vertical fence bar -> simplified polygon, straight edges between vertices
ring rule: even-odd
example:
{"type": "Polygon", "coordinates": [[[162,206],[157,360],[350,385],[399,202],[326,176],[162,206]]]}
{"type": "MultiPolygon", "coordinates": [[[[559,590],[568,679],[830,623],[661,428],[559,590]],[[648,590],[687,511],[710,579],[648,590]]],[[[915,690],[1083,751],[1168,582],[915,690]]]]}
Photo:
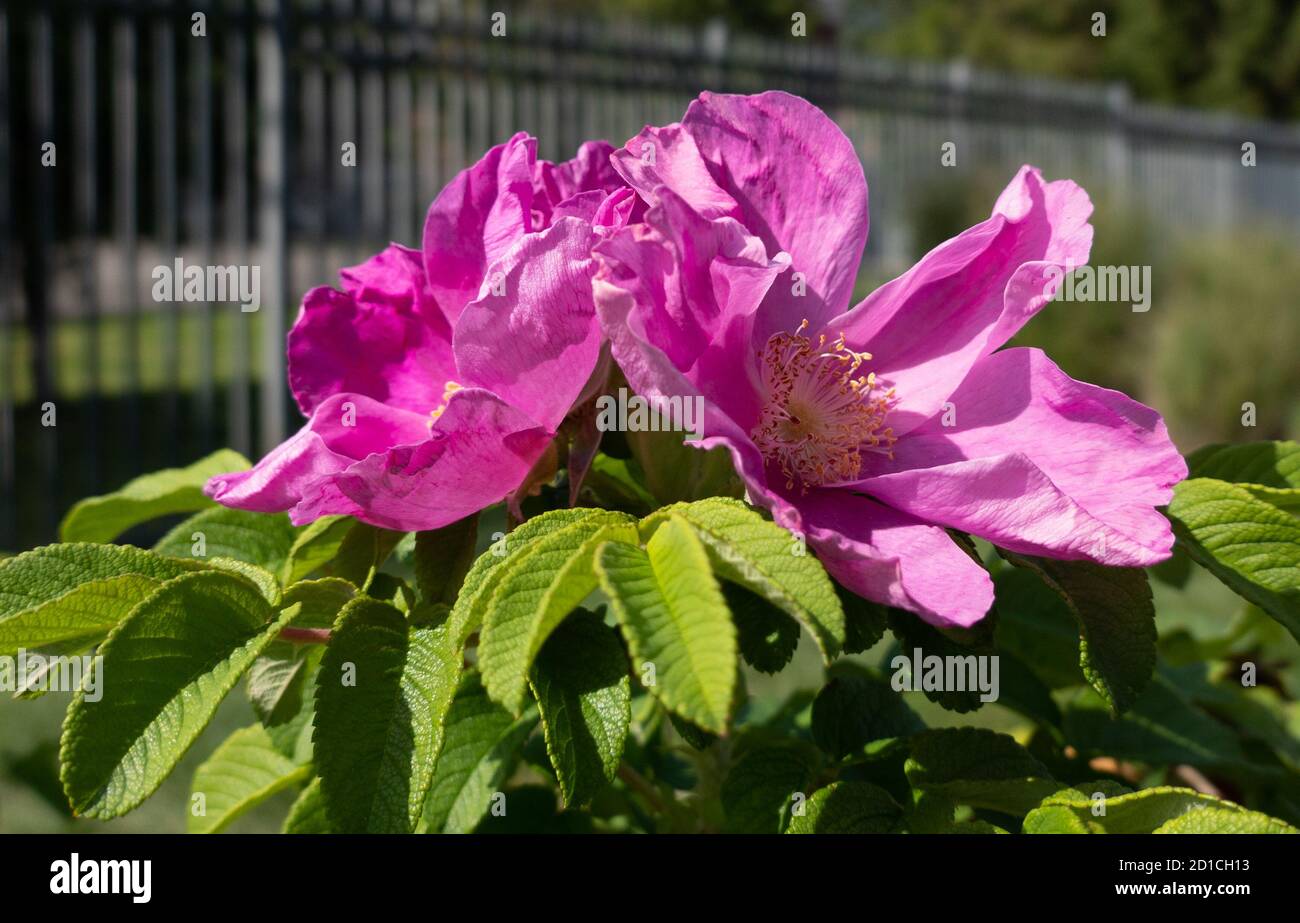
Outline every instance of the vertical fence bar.
{"type": "Polygon", "coordinates": [[[267,451],[281,441],[286,433],[285,370],[284,336],[287,293],[286,283],[287,133],[285,43],[285,0],[260,0],[259,9],[274,20],[258,25],[257,54],[258,106],[258,251],[261,270],[261,377],[259,434],[261,451],[267,451]]]}
{"type": "MultiPolygon", "coordinates": [[[[195,252],[205,265],[214,264],[213,239],[213,157],[212,56],[209,36],[190,36],[186,39],[190,62],[190,141],[189,206],[187,210],[190,221],[188,236],[195,252]]],[[[216,353],[214,307],[206,298],[197,308],[198,362],[195,396],[195,426],[200,454],[212,450],[219,439],[214,432],[215,375],[216,353]]]]}
{"type": "Polygon", "coordinates": [[[32,158],[31,182],[27,186],[28,210],[24,268],[24,285],[38,416],[34,422],[37,453],[34,460],[37,470],[33,473],[40,485],[26,485],[38,506],[36,523],[42,537],[53,536],[58,516],[57,431],[58,408],[55,407],[54,425],[47,425],[46,409],[56,401],[53,345],[50,338],[52,309],[50,287],[54,262],[52,255],[55,234],[54,215],[57,210],[55,179],[56,166],[46,166],[43,161],[45,142],[55,142],[53,35],[49,12],[35,12],[31,21],[31,130],[36,144],[27,156],[32,158]]]}
{"type": "MultiPolygon", "coordinates": [[[[224,124],[225,130],[225,202],[223,228],[231,260],[244,265],[251,262],[248,240],[248,183],[247,40],[241,23],[227,29],[224,49],[226,77],[224,124]]],[[[247,456],[253,452],[250,357],[252,345],[250,331],[254,316],[226,307],[230,337],[231,377],[229,393],[229,441],[234,448],[247,456]]]]}
{"type": "Polygon", "coordinates": [[[414,190],[412,75],[411,66],[413,55],[411,27],[413,15],[410,0],[389,0],[389,18],[385,32],[385,59],[389,63],[384,76],[387,84],[388,110],[387,122],[391,132],[392,145],[390,179],[388,184],[389,206],[388,238],[410,246],[416,244],[413,228],[417,207],[414,190]]]}
{"type": "MultiPolygon", "coordinates": [[[[175,40],[170,22],[164,17],[153,24],[153,35],[154,143],[154,227],[159,258],[162,263],[173,263],[178,254],[178,193],[175,130],[176,121],[175,40]]],[[[181,318],[185,303],[181,296],[184,286],[184,278],[173,278],[173,303],[153,305],[155,329],[160,333],[155,340],[156,358],[162,371],[161,431],[155,425],[151,444],[161,442],[158,458],[171,465],[179,461],[178,445],[180,432],[178,413],[179,392],[183,389],[180,377],[180,356],[183,349],[181,318]]]]}
{"type": "MultiPolygon", "coordinates": [[[[123,339],[122,376],[124,415],[122,436],[126,445],[140,445],[139,397],[140,393],[140,316],[137,298],[137,276],[136,115],[136,46],[134,22],[124,17],[114,25],[113,91],[114,97],[114,202],[115,233],[120,260],[119,273],[117,327],[123,339]]],[[[121,472],[114,470],[112,477],[117,481],[121,472]]]]}
{"type": "Polygon", "coordinates": [[[367,248],[382,246],[386,228],[385,185],[387,152],[385,141],[384,61],[383,20],[385,13],[384,0],[362,0],[362,17],[365,22],[361,51],[360,136],[358,140],[358,160],[361,173],[362,193],[361,219],[367,248]]]}
{"type": "Polygon", "coordinates": [[[12,220],[11,171],[10,141],[14,122],[9,87],[9,10],[0,6],[0,136],[0,239],[3,243],[0,253],[0,378],[0,550],[17,550],[19,540],[16,513],[14,402],[18,378],[15,359],[16,324],[13,292],[16,288],[14,277],[15,263],[13,255],[16,236],[12,220]]]}
{"type": "Polygon", "coordinates": [[[87,388],[83,399],[85,411],[82,425],[84,445],[80,460],[86,475],[83,480],[86,494],[102,489],[99,470],[101,441],[100,400],[101,385],[100,312],[98,293],[97,255],[98,187],[96,169],[97,132],[96,55],[94,19],[85,13],[76,24],[74,60],[76,95],[75,101],[76,217],[78,236],[80,294],[82,317],[85,329],[85,348],[81,357],[87,388]]]}

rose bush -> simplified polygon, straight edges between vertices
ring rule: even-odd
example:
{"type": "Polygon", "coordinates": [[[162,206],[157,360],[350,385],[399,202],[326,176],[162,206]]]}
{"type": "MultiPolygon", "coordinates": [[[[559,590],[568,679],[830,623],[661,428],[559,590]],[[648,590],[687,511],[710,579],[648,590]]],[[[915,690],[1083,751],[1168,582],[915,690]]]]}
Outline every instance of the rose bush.
{"type": "Polygon", "coordinates": [[[419,250],[395,244],[307,296],[288,340],[289,383],[307,424],[254,466],[230,451],[139,479],[69,510],[58,542],[0,562],[0,686],[27,698],[73,686],[60,752],[62,789],[76,815],[109,820],[153,795],[241,681],[256,719],[214,750],[193,776],[188,829],[219,832],[278,792],[295,792],[286,832],[630,831],[835,832],[1295,832],[1300,775],[1294,726],[1295,676],[1274,666],[1300,633],[1300,443],[1263,442],[1177,453],[1157,412],[1115,392],[1072,380],[1039,350],[1002,347],[1089,257],[1091,202],[1079,186],[1023,167],[982,221],[855,305],[849,304],[868,228],[867,186],[850,141],[813,105],[785,93],[700,96],[676,125],[648,127],[620,149],[592,141],[563,165],[537,160],[534,140],[518,134],[457,177],[431,205],[419,250]],[[699,433],[599,431],[592,402],[624,385],[661,405],[701,402],[699,433]],[[1240,613],[1193,632],[1179,614],[1182,588],[1240,599],[1240,613]],[[164,517],[185,516],[149,549],[112,542],[128,530],[164,517]],[[747,694],[756,674],[782,674],[789,696],[747,694]]]}

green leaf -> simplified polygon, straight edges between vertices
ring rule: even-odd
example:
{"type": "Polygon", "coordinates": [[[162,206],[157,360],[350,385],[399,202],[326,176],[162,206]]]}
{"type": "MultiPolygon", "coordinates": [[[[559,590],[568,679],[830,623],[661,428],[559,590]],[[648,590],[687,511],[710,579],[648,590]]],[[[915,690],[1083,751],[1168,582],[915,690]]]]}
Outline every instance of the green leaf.
{"type": "Polygon", "coordinates": [[[287,586],[299,581],[321,568],[335,557],[355,522],[348,516],[326,516],[318,519],[304,527],[297,535],[290,549],[280,574],[281,582],[287,586]]]}
{"type": "Polygon", "coordinates": [[[635,546],[611,542],[601,546],[595,563],[603,588],[630,647],[635,667],[645,677],[644,664],[653,665],[653,683],[646,684],[665,707],[708,731],[725,733],[732,705],[737,673],[737,644],[735,628],[709,564],[709,558],[695,531],[681,518],[673,515],[652,535],[645,552],[635,546]]]}
{"type": "Polygon", "coordinates": [[[158,588],[163,581],[137,574],[125,574],[120,576],[90,581],[50,602],[16,613],[0,621],[0,656],[14,656],[19,649],[38,650],[53,646],[90,647],[102,640],[135,606],[158,588]]]}
{"type": "MultiPolygon", "coordinates": [[[[988,657],[996,654],[986,634],[993,620],[990,615],[975,630],[963,632],[958,629],[941,630],[924,622],[914,614],[891,607],[888,611],[889,628],[898,641],[898,648],[890,648],[888,660],[893,669],[905,669],[913,673],[911,665],[919,648],[923,666],[926,658],[937,657],[949,662],[948,658],[988,657]],[[901,657],[905,663],[895,663],[901,657]]],[[[965,713],[979,709],[985,704],[981,699],[981,692],[976,688],[949,688],[948,683],[941,683],[939,689],[924,681],[924,676],[912,676],[912,688],[919,688],[928,699],[948,710],[965,713]]]]}
{"type": "Polygon", "coordinates": [[[797,647],[799,636],[799,624],[764,598],[735,583],[726,580],[720,585],[736,626],[740,653],[755,670],[771,674],[777,673],[789,663],[797,647]]]}
{"type": "Polygon", "coordinates": [[[291,808],[283,825],[282,832],[288,834],[328,834],[334,832],[330,824],[325,808],[325,804],[321,791],[320,778],[316,777],[303,790],[291,808]]]}
{"type": "Polygon", "coordinates": [[[235,731],[196,771],[192,785],[187,830],[191,833],[218,833],[246,812],[279,792],[307,781],[312,773],[309,766],[297,765],[277,751],[265,729],[258,724],[235,731]],[[203,814],[195,814],[197,794],[202,796],[203,814]]]}
{"type": "Polygon", "coordinates": [[[480,671],[489,694],[517,716],[524,708],[529,668],[549,635],[572,610],[599,585],[592,563],[596,549],[604,542],[638,543],[635,521],[628,515],[610,511],[592,515],[533,540],[527,549],[516,553],[498,582],[484,616],[478,654],[480,671]]]}
{"type": "Polygon", "coordinates": [[[325,568],[327,574],[349,581],[364,591],[368,589],[382,566],[402,539],[405,533],[380,528],[361,522],[354,522],[341,543],[333,559],[325,568]]]}
{"type": "Polygon", "coordinates": [[[394,607],[368,597],[356,597],[342,609],[317,676],[314,746],[325,806],[333,826],[342,832],[411,832],[419,818],[444,738],[444,722],[459,675],[461,659],[448,642],[446,626],[412,625],[394,607]]]}
{"type": "Polygon", "coordinates": [[[1282,490],[1300,490],[1300,441],[1264,441],[1241,444],[1218,444],[1206,446],[1188,456],[1189,478],[1208,478],[1240,484],[1250,484],[1282,490]]]}
{"type": "Polygon", "coordinates": [[[1139,568],[1104,567],[1089,561],[1060,561],[1001,552],[1014,565],[1033,571],[1064,600],[1078,622],[1080,635],[1080,665],[1087,681],[1106,702],[1113,714],[1119,715],[1130,707],[1147,684],[1155,668],[1157,636],[1153,598],[1145,571],[1139,568]]]}
{"type": "Polygon", "coordinates": [[[1080,664],[1078,624],[1067,602],[1032,570],[1014,567],[1002,569],[995,578],[996,614],[995,638],[998,651],[1011,653],[1027,664],[1050,689],[1058,689],[1077,686],[1085,682],[1080,664]]]}
{"type": "Polygon", "coordinates": [[[474,514],[440,529],[431,531],[422,531],[416,534],[414,552],[414,568],[416,584],[422,599],[428,603],[441,603],[449,606],[453,605],[468,572],[474,562],[478,525],[478,515],[474,514]]]}
{"type": "Polygon", "coordinates": [[[876,645],[883,637],[888,625],[888,607],[862,598],[835,583],[835,588],[845,614],[845,631],[844,654],[863,653],[876,645]]]}
{"type": "Polygon", "coordinates": [[[883,677],[855,664],[843,663],[836,665],[828,682],[818,693],[812,705],[812,736],[818,746],[836,761],[851,757],[871,758],[894,748],[896,744],[925,729],[925,724],[883,677]]]}
{"type": "Polygon", "coordinates": [[[984,729],[967,727],[925,731],[913,738],[911,755],[905,765],[905,773],[912,787],[928,794],[943,797],[953,802],[1015,815],[1023,815],[1060,788],[1043,765],[1011,737],[984,729]]]}
{"type": "Polygon", "coordinates": [[[1260,607],[1300,640],[1300,518],[1264,500],[1245,487],[1214,479],[1198,478],[1177,484],[1168,511],[1177,539],[1191,557],[1239,595],[1260,607]]]}
{"type": "MultiPolygon", "coordinates": [[[[70,624],[67,630],[77,637],[83,630],[79,623],[93,625],[102,624],[102,614],[95,610],[100,604],[93,591],[77,600],[69,599],[66,611],[41,611],[46,604],[57,602],[90,583],[133,574],[159,582],[201,569],[201,565],[164,557],[134,547],[79,543],[71,543],[41,547],[0,562],[0,626],[22,645],[23,622],[38,626],[47,621],[54,625],[65,615],[70,624]],[[90,606],[84,620],[77,617],[78,606],[90,606]]],[[[112,600],[121,595],[118,587],[106,590],[112,600]]]]}
{"type": "Polygon", "coordinates": [[[1122,834],[1163,833],[1293,833],[1298,832],[1288,824],[1223,800],[1190,789],[1158,787],[1135,792],[1123,792],[1105,783],[1091,783],[1057,792],[1045,798],[1040,806],[1026,816],[1023,828],[1025,833],[1113,833],[1122,834]],[[1095,789],[1107,796],[1099,802],[1088,794],[1095,789]]]}
{"type": "Polygon", "coordinates": [[[741,501],[717,497],[711,499],[664,507],[641,522],[642,536],[652,535],[659,526],[673,516],[680,516],[692,526],[706,547],[718,575],[761,596],[806,626],[829,664],[843,649],[846,632],[844,612],[833,584],[820,563],[808,553],[790,532],[767,520],[741,501]]]}
{"type": "Polygon", "coordinates": [[[495,538],[491,547],[476,559],[465,578],[449,619],[452,640],[457,649],[461,649],[471,634],[479,629],[486,610],[498,583],[507,570],[499,566],[525,552],[534,541],[603,511],[578,508],[551,511],[532,518],[507,535],[495,538]]]}
{"type": "Polygon", "coordinates": [[[297,534],[286,514],[266,514],[222,507],[216,507],[190,517],[172,529],[152,548],[157,553],[201,562],[210,558],[223,557],[252,564],[276,574],[281,572],[297,534]]]}
{"type": "Polygon", "coordinates": [[[617,634],[598,615],[584,610],[574,614],[551,635],[535,662],[530,681],[538,706],[547,748],[566,808],[585,804],[615,777],[631,722],[631,697],[627,655],[617,634]]]}
{"type": "Polygon", "coordinates": [[[779,833],[784,829],[797,802],[804,799],[811,786],[817,766],[816,753],[798,741],[784,741],[778,743],[758,745],[748,750],[735,762],[722,785],[721,798],[726,820],[726,831],[733,833],[779,833]]]}
{"type": "Polygon", "coordinates": [[[1191,703],[1163,673],[1157,673],[1147,690],[1120,720],[1113,720],[1099,699],[1089,691],[1084,691],[1065,709],[1064,730],[1067,740],[1087,756],[1102,755],[1160,765],[1187,763],[1200,766],[1240,766],[1247,761],[1234,732],[1228,727],[1191,703]]]}
{"type": "Polygon", "coordinates": [[[839,781],[818,790],[808,801],[801,814],[795,813],[785,832],[789,834],[864,834],[897,832],[903,816],[903,810],[885,790],[867,782],[855,781],[839,781]]]}
{"type": "MultiPolygon", "coordinates": [[[[248,674],[248,696],[260,721],[268,728],[282,724],[299,714],[302,708],[305,679],[312,662],[318,663],[321,646],[276,639],[254,663],[248,674]]],[[[298,582],[285,592],[282,606],[285,610],[295,606],[299,608],[291,618],[295,628],[331,628],[339,612],[355,595],[355,587],[340,578],[324,578],[319,580],[298,582]]]]}
{"type": "Polygon", "coordinates": [[[493,806],[494,799],[516,766],[523,743],[537,723],[537,713],[531,708],[517,720],[488,697],[477,672],[471,671],[463,677],[446,722],[446,742],[437,763],[433,782],[424,811],[424,827],[433,832],[464,833],[472,831],[493,806]]]}
{"type": "Polygon", "coordinates": [[[196,511],[214,506],[214,502],[204,495],[202,487],[213,475],[249,469],[250,462],[237,452],[222,449],[184,468],[167,469],[137,477],[113,493],[84,499],[73,506],[60,525],[60,539],[64,542],[109,542],[133,526],[166,515],[196,511]]]}
{"type": "Polygon", "coordinates": [[[84,689],[74,696],[64,725],[61,754],[63,787],[76,814],[104,819],[127,813],[153,793],[210,721],[223,697],[292,617],[292,613],[276,615],[259,590],[245,579],[216,570],[180,576],[159,588],[114,629],[102,647],[103,699],[89,702],[84,689]]]}

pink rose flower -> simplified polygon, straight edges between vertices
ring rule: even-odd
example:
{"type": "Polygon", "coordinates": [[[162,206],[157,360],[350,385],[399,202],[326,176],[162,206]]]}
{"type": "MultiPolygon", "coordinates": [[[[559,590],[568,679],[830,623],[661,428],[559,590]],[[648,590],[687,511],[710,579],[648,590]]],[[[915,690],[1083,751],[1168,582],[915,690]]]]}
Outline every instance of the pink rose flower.
{"type": "Polygon", "coordinates": [[[559,165],[536,160],[536,141],[521,132],[449,183],[428,210],[421,251],[393,244],[363,264],[341,271],[342,290],[321,286],[308,293],[288,339],[289,384],[308,423],[250,470],[213,477],[206,492],[225,506],[268,512],[287,510],[296,525],[330,514],[345,514],[377,526],[398,530],[436,529],[501,500],[522,482],[588,384],[601,356],[602,336],[594,314],[591,286],[594,240],[627,223],[638,199],[609,166],[609,144],[584,143],[575,159],[559,165]]]}
{"type": "Polygon", "coordinates": [[[1120,393],[1070,379],[1039,349],[998,349],[1050,300],[1061,274],[1086,263],[1092,241],[1091,200],[1073,181],[1046,182],[1036,168],[1024,166],[997,200],[989,218],[929,252],[914,267],[851,307],[849,302],[868,230],[867,185],[852,144],[820,110],[796,96],[774,92],[753,96],[701,94],[678,124],[646,129],[611,157],[615,167],[650,206],[643,223],[623,228],[597,244],[596,303],[614,355],[633,387],[647,397],[703,396],[706,410],[699,448],[727,447],[754,503],[767,507],[779,524],[804,535],[833,576],[858,595],[912,611],[938,626],[969,626],[983,617],[994,599],[990,576],[945,531],[959,529],[1016,552],[1123,566],[1149,566],[1170,556],[1173,537],[1160,511],[1187,470],[1157,413],[1120,393]]]}

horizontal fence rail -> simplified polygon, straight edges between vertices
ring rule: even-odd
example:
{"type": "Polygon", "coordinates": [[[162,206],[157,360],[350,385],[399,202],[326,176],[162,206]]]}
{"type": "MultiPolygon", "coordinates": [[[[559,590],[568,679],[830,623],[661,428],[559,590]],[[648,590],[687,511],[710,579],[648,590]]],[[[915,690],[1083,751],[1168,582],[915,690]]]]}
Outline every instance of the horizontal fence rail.
{"type": "Polygon", "coordinates": [[[104,491],[145,470],[184,463],[220,445],[261,453],[299,424],[285,382],[283,339],[303,293],[392,240],[418,247],[425,209],[445,183],[492,145],[523,129],[539,137],[539,156],[564,160],[588,137],[622,143],[644,125],[675,121],[698,91],[789,90],[823,106],[855,142],[870,184],[872,217],[865,265],[875,276],[897,271],[916,255],[915,202],[938,183],[975,172],[1008,180],[1025,161],[1095,186],[1147,216],[1166,237],[1267,223],[1300,237],[1300,133],[1294,127],[1136,104],[1120,88],[1001,76],[959,66],[877,60],[789,36],[737,37],[713,27],[693,31],[506,11],[505,35],[494,35],[491,11],[466,4],[410,0],[21,2],[0,0],[0,394],[0,551],[53,539],[58,519],[76,497],[104,491]],[[258,267],[261,304],[156,299],[154,274],[181,265],[258,267]],[[942,167],[939,152],[948,140],[956,144],[956,166],[942,167]],[[1242,144],[1256,147],[1258,166],[1241,169],[1242,144]]]}

